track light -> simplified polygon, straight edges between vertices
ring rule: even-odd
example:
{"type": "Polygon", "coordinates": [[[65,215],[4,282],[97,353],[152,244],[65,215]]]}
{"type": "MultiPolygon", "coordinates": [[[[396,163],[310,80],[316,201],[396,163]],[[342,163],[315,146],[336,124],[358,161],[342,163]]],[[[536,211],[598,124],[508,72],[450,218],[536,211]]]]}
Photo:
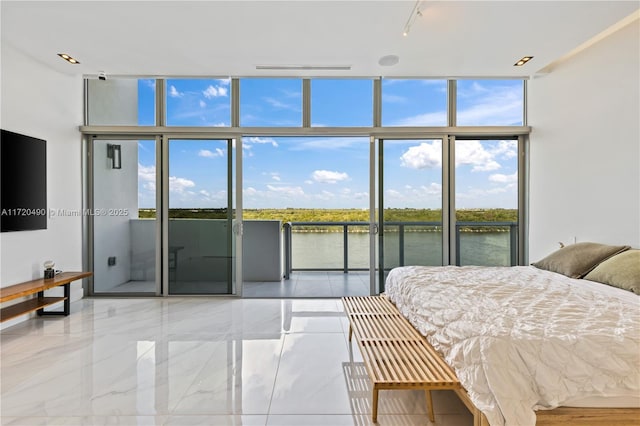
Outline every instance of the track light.
{"type": "Polygon", "coordinates": [[[407,37],[413,24],[415,20],[418,16],[422,17],[423,15],[421,10],[420,9],[420,5],[421,7],[422,0],[417,0],[405,25],[403,31],[403,36],[407,37]]]}

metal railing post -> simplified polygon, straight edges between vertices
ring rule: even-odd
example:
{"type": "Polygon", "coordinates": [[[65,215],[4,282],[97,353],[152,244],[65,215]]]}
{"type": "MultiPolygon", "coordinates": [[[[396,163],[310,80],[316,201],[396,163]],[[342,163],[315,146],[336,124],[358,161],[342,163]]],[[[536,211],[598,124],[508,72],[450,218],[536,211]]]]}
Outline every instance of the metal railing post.
{"type": "Polygon", "coordinates": [[[344,224],[346,225],[343,225],[343,271],[346,275],[347,274],[349,270],[348,269],[348,225],[344,224]]]}
{"type": "Polygon", "coordinates": [[[518,241],[517,242],[518,231],[517,233],[518,228],[517,223],[512,223],[510,226],[510,246],[511,262],[511,266],[516,266],[518,263],[518,257],[517,253],[518,241]]]}
{"type": "Polygon", "coordinates": [[[456,223],[455,230],[455,241],[456,245],[455,248],[456,254],[455,265],[460,267],[461,263],[461,255],[460,234],[460,225],[456,223]]]}
{"type": "Polygon", "coordinates": [[[292,240],[291,223],[288,222],[283,224],[284,238],[284,253],[285,257],[284,268],[284,279],[287,280],[290,278],[290,274],[292,269],[292,258],[291,260],[292,252],[292,240]]]}
{"type": "Polygon", "coordinates": [[[404,252],[404,232],[405,228],[404,224],[400,224],[398,229],[399,233],[399,263],[400,267],[405,265],[404,252]]]}

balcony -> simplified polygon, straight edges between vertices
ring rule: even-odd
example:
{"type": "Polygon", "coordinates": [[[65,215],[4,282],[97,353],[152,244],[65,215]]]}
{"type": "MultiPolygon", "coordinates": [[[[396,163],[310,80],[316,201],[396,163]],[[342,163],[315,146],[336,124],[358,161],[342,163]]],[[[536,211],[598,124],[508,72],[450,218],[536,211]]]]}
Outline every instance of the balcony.
{"type": "MultiPolygon", "coordinates": [[[[280,221],[245,221],[244,246],[244,295],[248,297],[338,297],[348,295],[365,295],[370,293],[369,265],[370,247],[369,222],[288,222],[280,226],[280,221]],[[268,225],[270,230],[266,235],[257,225],[268,225]],[[276,271],[265,278],[264,273],[269,269],[276,271]],[[261,275],[250,272],[257,270],[261,275]]],[[[170,219],[170,231],[173,237],[169,255],[169,284],[175,288],[197,286],[193,294],[227,292],[227,279],[233,268],[233,258],[227,254],[226,236],[228,221],[211,219],[170,219]],[[214,292],[212,286],[221,287],[214,292]]],[[[385,222],[382,237],[375,235],[375,249],[387,271],[397,266],[412,265],[442,265],[442,228],[440,222],[385,222]]],[[[147,219],[127,219],[127,229],[120,234],[113,232],[111,236],[128,235],[118,263],[111,271],[121,270],[121,278],[112,285],[99,288],[101,293],[155,293],[155,221],[147,219]]],[[[518,227],[516,222],[458,222],[455,230],[458,265],[484,265],[507,266],[517,264],[517,241],[518,227]]]]}
{"type": "MultiPolygon", "coordinates": [[[[285,280],[292,272],[309,271],[340,271],[346,274],[355,271],[367,271],[369,267],[369,222],[290,222],[283,225],[284,241],[284,272],[285,280]]],[[[411,265],[442,266],[442,228],[440,222],[384,222],[383,253],[380,253],[380,237],[376,235],[376,249],[382,258],[385,271],[398,266],[411,265]]],[[[516,222],[456,222],[456,265],[513,266],[517,264],[517,248],[518,226],[516,222]]]]}

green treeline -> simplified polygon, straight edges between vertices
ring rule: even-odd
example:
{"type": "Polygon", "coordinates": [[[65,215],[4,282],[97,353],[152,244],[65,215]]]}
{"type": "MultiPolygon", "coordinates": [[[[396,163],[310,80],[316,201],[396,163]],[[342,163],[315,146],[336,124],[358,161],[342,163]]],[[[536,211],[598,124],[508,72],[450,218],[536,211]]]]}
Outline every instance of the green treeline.
{"type": "MultiPolygon", "coordinates": [[[[286,208],[284,209],[244,209],[243,214],[244,220],[278,220],[284,222],[368,222],[370,213],[366,210],[356,209],[320,209],[286,208]]],[[[458,221],[467,222],[517,222],[517,209],[461,209],[456,211],[456,217],[458,221]]],[[[439,222],[443,219],[441,209],[420,209],[407,208],[403,209],[385,209],[385,221],[398,222],[439,222]]],[[[214,219],[227,219],[227,209],[204,209],[169,209],[169,218],[214,219]]],[[[139,209],[139,218],[155,218],[155,209],[139,209]]]]}

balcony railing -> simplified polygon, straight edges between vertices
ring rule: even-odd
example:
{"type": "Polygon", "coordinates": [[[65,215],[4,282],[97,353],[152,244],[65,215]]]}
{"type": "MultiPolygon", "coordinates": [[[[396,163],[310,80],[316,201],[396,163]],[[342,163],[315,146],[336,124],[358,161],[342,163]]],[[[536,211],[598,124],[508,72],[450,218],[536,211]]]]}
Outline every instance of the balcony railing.
{"type": "MultiPolygon", "coordinates": [[[[349,229],[358,228],[364,229],[359,234],[368,233],[370,222],[289,222],[284,224],[284,275],[287,280],[292,271],[312,270],[317,271],[342,271],[346,274],[350,271],[361,271],[369,269],[367,268],[349,266],[349,234],[354,232],[349,229]],[[307,232],[314,232],[324,233],[337,231],[342,233],[342,265],[331,268],[324,267],[298,268],[293,268],[293,257],[296,250],[293,246],[293,234],[296,229],[304,232],[305,227],[307,232]]],[[[460,265],[461,260],[464,256],[462,248],[461,234],[472,233],[476,234],[505,232],[509,232],[509,261],[512,266],[517,264],[517,243],[518,227],[516,222],[457,222],[455,231],[456,245],[456,264],[460,265]]],[[[397,253],[397,260],[398,266],[404,266],[406,259],[405,255],[407,246],[405,238],[407,233],[424,232],[441,232],[442,224],[438,222],[417,221],[413,222],[391,222],[384,222],[385,234],[395,234],[398,242],[397,253]]],[[[495,250],[505,251],[499,248],[495,250]]]]}

